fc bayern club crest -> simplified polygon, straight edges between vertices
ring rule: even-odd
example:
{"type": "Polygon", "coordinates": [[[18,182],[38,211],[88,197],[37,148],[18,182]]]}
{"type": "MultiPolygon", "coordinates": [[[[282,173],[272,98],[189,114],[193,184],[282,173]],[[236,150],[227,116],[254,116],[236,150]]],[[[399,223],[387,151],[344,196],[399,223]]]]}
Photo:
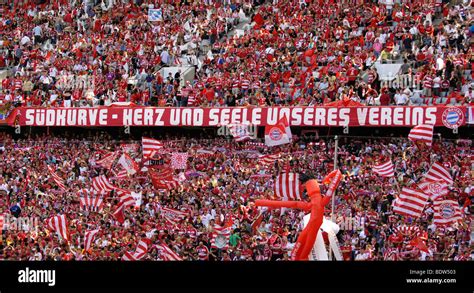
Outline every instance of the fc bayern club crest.
{"type": "Polygon", "coordinates": [[[439,208],[440,214],[442,218],[447,219],[451,218],[454,216],[455,212],[455,210],[451,203],[445,203],[447,204],[442,204],[439,208]]]}
{"type": "Polygon", "coordinates": [[[463,124],[464,122],[464,114],[459,108],[453,107],[449,107],[443,112],[442,119],[444,125],[448,128],[453,129],[457,128],[463,124]]]}
{"type": "Polygon", "coordinates": [[[274,127],[270,129],[269,134],[270,139],[274,140],[276,141],[281,139],[282,138],[282,134],[281,130],[277,127],[274,127]]]}
{"type": "Polygon", "coordinates": [[[429,184],[428,188],[428,192],[432,194],[437,194],[441,193],[442,189],[442,188],[441,184],[440,184],[436,182],[437,183],[433,183],[429,184]]]}

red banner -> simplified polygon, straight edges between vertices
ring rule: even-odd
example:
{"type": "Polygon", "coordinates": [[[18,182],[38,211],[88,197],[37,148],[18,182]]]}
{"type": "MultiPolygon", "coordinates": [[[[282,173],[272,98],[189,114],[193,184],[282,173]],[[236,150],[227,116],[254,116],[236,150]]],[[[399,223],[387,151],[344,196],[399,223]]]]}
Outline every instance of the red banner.
{"type": "Polygon", "coordinates": [[[220,108],[169,108],[147,107],[113,107],[79,108],[35,108],[21,107],[14,110],[7,119],[9,125],[34,126],[150,126],[218,126],[230,124],[248,124],[260,126],[273,125],[282,117],[286,115],[291,126],[324,126],[409,127],[420,124],[431,124],[453,128],[466,124],[466,107],[450,107],[446,106],[438,107],[423,106],[415,107],[401,106],[341,107],[242,107],[220,108]]]}

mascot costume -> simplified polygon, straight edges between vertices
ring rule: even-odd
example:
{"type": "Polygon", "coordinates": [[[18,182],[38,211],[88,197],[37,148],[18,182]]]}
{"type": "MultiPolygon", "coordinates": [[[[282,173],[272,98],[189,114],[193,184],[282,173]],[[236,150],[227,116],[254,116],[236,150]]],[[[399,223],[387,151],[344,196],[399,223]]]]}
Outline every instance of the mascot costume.
{"type": "MultiPolygon", "coordinates": [[[[255,203],[256,206],[264,206],[274,208],[293,208],[311,212],[304,228],[298,237],[298,238],[291,254],[291,260],[310,260],[310,254],[314,247],[319,232],[324,220],[324,208],[329,202],[342,178],[342,174],[339,170],[335,170],[325,177],[323,181],[324,184],[330,184],[325,196],[321,195],[319,184],[315,179],[311,179],[306,182],[306,190],[311,202],[293,201],[257,200],[255,203]]],[[[328,223],[328,227],[332,226],[337,224],[331,222],[332,224],[328,223]]],[[[340,229],[337,226],[337,231],[340,229]]]]}

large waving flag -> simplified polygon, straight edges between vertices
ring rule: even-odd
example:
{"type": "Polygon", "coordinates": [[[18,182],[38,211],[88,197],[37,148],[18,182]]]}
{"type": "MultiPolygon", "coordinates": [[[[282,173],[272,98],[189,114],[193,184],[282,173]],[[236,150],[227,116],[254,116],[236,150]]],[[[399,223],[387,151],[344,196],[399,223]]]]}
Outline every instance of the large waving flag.
{"type": "Polygon", "coordinates": [[[139,169],[138,165],[128,154],[124,153],[123,153],[118,162],[127,172],[128,175],[132,175],[136,173],[139,169]]]}
{"type": "Polygon", "coordinates": [[[300,183],[299,178],[299,174],[295,173],[288,172],[279,174],[275,180],[274,187],[274,196],[279,199],[288,200],[301,200],[300,183]]]}
{"type": "Polygon", "coordinates": [[[93,189],[99,192],[108,192],[114,189],[115,188],[109,181],[105,175],[99,175],[101,176],[94,177],[92,180],[92,185],[93,189]]]}
{"type": "Polygon", "coordinates": [[[442,226],[451,225],[461,220],[462,220],[462,216],[461,209],[459,205],[456,201],[452,200],[443,200],[439,201],[435,201],[433,206],[434,208],[434,212],[433,223],[438,226],[442,226]]]}
{"type": "Polygon", "coordinates": [[[48,165],[47,168],[51,175],[53,180],[60,188],[64,190],[66,189],[65,185],[65,181],[59,176],[58,176],[50,165],[48,165]]]}
{"type": "Polygon", "coordinates": [[[80,198],[80,207],[82,210],[98,212],[102,211],[103,207],[103,198],[99,196],[93,196],[87,193],[83,194],[80,198]]]}
{"type": "Polygon", "coordinates": [[[144,137],[142,137],[142,147],[143,159],[146,160],[152,158],[159,150],[163,149],[164,145],[161,141],[150,138],[144,137]]]}
{"type": "Polygon", "coordinates": [[[127,252],[123,255],[122,260],[127,261],[136,261],[141,259],[145,257],[148,251],[149,247],[151,243],[151,240],[147,238],[143,238],[145,239],[140,240],[138,244],[135,252],[127,252]]]}
{"type": "Polygon", "coordinates": [[[229,227],[222,227],[216,224],[214,227],[211,240],[211,246],[212,248],[225,250],[229,248],[229,240],[231,232],[231,228],[229,227]]]}
{"type": "Polygon", "coordinates": [[[410,132],[408,136],[409,140],[415,142],[419,141],[426,144],[428,146],[432,146],[434,125],[428,124],[422,124],[414,127],[410,132]]]}
{"type": "Polygon", "coordinates": [[[178,210],[170,208],[163,207],[160,209],[160,213],[162,217],[168,221],[173,224],[175,224],[180,221],[186,218],[187,215],[188,217],[188,213],[178,210]]]}
{"type": "Polygon", "coordinates": [[[59,237],[68,242],[69,240],[69,234],[67,220],[65,215],[58,215],[47,219],[46,224],[49,229],[56,232],[59,237]]]}
{"type": "Polygon", "coordinates": [[[87,252],[89,250],[92,243],[96,235],[99,231],[99,229],[97,229],[95,230],[86,231],[85,233],[84,240],[84,250],[87,252]]]}
{"type": "Polygon", "coordinates": [[[276,125],[267,125],[265,128],[265,144],[268,146],[276,146],[284,144],[290,143],[292,138],[291,130],[286,116],[278,121],[276,125]]]}
{"type": "Polygon", "coordinates": [[[271,168],[280,157],[280,154],[268,154],[266,155],[260,155],[258,158],[258,163],[262,165],[265,168],[271,168]]]}
{"type": "Polygon", "coordinates": [[[373,166],[372,170],[379,175],[383,177],[393,177],[394,175],[394,166],[391,160],[386,161],[388,162],[383,163],[373,166]]]}
{"type": "Polygon", "coordinates": [[[418,190],[407,187],[404,187],[401,192],[399,196],[393,203],[393,211],[398,214],[411,217],[418,218],[420,217],[430,196],[418,190]]]}
{"type": "Polygon", "coordinates": [[[162,260],[167,261],[180,261],[182,260],[181,257],[170,249],[167,245],[163,243],[164,244],[159,244],[155,245],[156,250],[157,249],[162,260]]]}
{"type": "Polygon", "coordinates": [[[439,200],[448,194],[448,186],[446,182],[442,180],[434,181],[423,180],[423,181],[418,184],[419,189],[421,189],[425,194],[429,194],[432,201],[439,200]]]}
{"type": "Polygon", "coordinates": [[[100,160],[96,161],[96,164],[106,169],[111,169],[112,166],[119,153],[120,152],[116,151],[114,152],[108,152],[103,155],[100,160]]]}
{"type": "Polygon", "coordinates": [[[438,162],[434,162],[436,163],[433,163],[430,169],[424,176],[423,180],[428,182],[443,181],[447,183],[448,185],[452,185],[453,184],[453,180],[451,175],[447,169],[441,164],[438,162]]]}

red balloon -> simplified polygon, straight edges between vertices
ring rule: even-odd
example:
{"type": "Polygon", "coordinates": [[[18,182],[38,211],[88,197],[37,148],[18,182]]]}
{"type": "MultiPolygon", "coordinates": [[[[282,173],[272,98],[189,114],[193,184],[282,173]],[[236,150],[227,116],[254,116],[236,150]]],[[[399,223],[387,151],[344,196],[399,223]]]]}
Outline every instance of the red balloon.
{"type": "MultiPolygon", "coordinates": [[[[291,255],[291,260],[308,260],[316,239],[317,234],[323,222],[324,208],[329,202],[331,198],[330,196],[321,196],[319,185],[316,180],[312,179],[306,183],[306,188],[308,195],[311,199],[310,202],[296,201],[285,201],[263,200],[256,200],[255,205],[258,206],[265,206],[275,208],[294,208],[306,211],[311,211],[310,220],[298,237],[291,255]]],[[[333,194],[342,178],[342,174],[339,170],[335,170],[326,176],[322,183],[331,183],[327,194],[333,194]]]]}

